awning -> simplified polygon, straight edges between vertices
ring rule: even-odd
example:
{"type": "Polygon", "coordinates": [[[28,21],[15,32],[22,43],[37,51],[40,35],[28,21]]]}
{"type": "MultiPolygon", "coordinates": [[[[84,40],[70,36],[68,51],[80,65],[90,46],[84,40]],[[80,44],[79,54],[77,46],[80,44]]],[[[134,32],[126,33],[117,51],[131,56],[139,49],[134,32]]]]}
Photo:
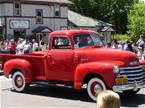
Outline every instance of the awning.
{"type": "Polygon", "coordinates": [[[45,26],[40,26],[31,31],[34,33],[45,33],[43,32],[48,33],[52,32],[53,31],[49,28],[45,26]]]}

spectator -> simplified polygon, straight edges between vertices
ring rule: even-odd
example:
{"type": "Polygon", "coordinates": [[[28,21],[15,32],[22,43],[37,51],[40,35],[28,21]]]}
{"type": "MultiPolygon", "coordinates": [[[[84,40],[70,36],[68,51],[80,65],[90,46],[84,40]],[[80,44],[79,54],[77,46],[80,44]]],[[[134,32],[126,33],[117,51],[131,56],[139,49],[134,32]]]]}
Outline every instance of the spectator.
{"type": "Polygon", "coordinates": [[[143,35],[140,35],[140,37],[137,42],[138,43],[136,43],[138,47],[142,47],[142,50],[144,48],[145,44],[144,40],[143,35]]]}
{"type": "Polygon", "coordinates": [[[39,48],[39,46],[35,39],[33,39],[32,42],[32,49],[33,51],[37,51],[39,48]]]}
{"type": "Polygon", "coordinates": [[[25,40],[19,39],[17,43],[16,52],[18,54],[24,53],[23,52],[24,45],[23,44],[24,42],[23,41],[25,40]]]}
{"type": "Polygon", "coordinates": [[[23,50],[24,54],[30,53],[31,47],[30,43],[27,39],[25,46],[24,44],[24,49],[23,50]]]}
{"type": "Polygon", "coordinates": [[[0,43],[0,53],[9,53],[9,51],[7,49],[6,51],[5,44],[2,40],[0,43]]]}
{"type": "Polygon", "coordinates": [[[47,50],[46,49],[46,43],[45,45],[44,41],[41,41],[40,45],[40,49],[43,51],[47,50]]]}
{"type": "Polygon", "coordinates": [[[120,98],[118,94],[112,91],[108,90],[104,91],[103,91],[98,94],[97,99],[97,108],[120,108],[121,102],[120,103],[120,98]]]}
{"type": "Polygon", "coordinates": [[[123,50],[123,46],[121,41],[119,41],[118,44],[118,49],[123,50]]]}
{"type": "Polygon", "coordinates": [[[111,48],[119,49],[118,48],[118,43],[116,39],[115,38],[112,42],[112,44],[111,48]]]}
{"type": "Polygon", "coordinates": [[[107,48],[111,48],[111,42],[108,42],[105,47],[107,48]]]}
{"type": "Polygon", "coordinates": [[[16,42],[15,44],[14,39],[11,39],[10,41],[9,48],[10,54],[16,54],[16,42]]]}

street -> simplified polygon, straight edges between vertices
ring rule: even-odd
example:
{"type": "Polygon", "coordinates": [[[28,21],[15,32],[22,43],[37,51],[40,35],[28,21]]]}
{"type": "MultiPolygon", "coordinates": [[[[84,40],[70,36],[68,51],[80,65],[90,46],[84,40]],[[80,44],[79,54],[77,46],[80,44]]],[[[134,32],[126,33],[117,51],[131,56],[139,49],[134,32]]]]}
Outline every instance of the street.
{"type": "MultiPolygon", "coordinates": [[[[30,108],[34,107],[41,108],[49,107],[54,108],[62,108],[60,107],[67,108],[96,108],[96,103],[91,101],[88,97],[87,94],[87,92],[85,90],[80,92],[74,91],[73,89],[62,87],[52,87],[33,85],[25,92],[23,93],[17,93],[11,90],[12,87],[11,80],[7,79],[2,75],[0,77],[0,92],[1,96],[0,101],[0,108],[20,108],[25,107],[23,108],[29,107],[30,108]]],[[[145,89],[142,89],[138,94],[134,95],[132,95],[120,93],[119,94],[121,98],[121,104],[122,102],[121,108],[145,108],[145,89]]]]}

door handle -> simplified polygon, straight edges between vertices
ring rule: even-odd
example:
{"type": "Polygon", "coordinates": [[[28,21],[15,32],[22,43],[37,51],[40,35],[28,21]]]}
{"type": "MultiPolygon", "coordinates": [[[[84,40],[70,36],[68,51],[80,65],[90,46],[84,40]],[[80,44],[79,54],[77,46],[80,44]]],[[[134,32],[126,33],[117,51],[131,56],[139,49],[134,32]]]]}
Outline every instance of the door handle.
{"type": "Polygon", "coordinates": [[[48,54],[48,58],[52,64],[54,64],[53,57],[52,59],[52,54],[48,54]]]}

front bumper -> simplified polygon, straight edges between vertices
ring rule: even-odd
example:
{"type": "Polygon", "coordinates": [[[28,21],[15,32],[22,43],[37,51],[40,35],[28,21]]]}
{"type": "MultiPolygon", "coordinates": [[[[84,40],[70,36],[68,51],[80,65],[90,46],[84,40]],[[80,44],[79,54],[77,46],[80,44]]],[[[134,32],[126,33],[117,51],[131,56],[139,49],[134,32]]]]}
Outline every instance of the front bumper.
{"type": "Polygon", "coordinates": [[[118,85],[114,85],[113,87],[113,91],[117,91],[115,92],[121,91],[132,90],[136,91],[136,90],[141,88],[145,88],[145,83],[132,83],[132,84],[118,85]]]}

